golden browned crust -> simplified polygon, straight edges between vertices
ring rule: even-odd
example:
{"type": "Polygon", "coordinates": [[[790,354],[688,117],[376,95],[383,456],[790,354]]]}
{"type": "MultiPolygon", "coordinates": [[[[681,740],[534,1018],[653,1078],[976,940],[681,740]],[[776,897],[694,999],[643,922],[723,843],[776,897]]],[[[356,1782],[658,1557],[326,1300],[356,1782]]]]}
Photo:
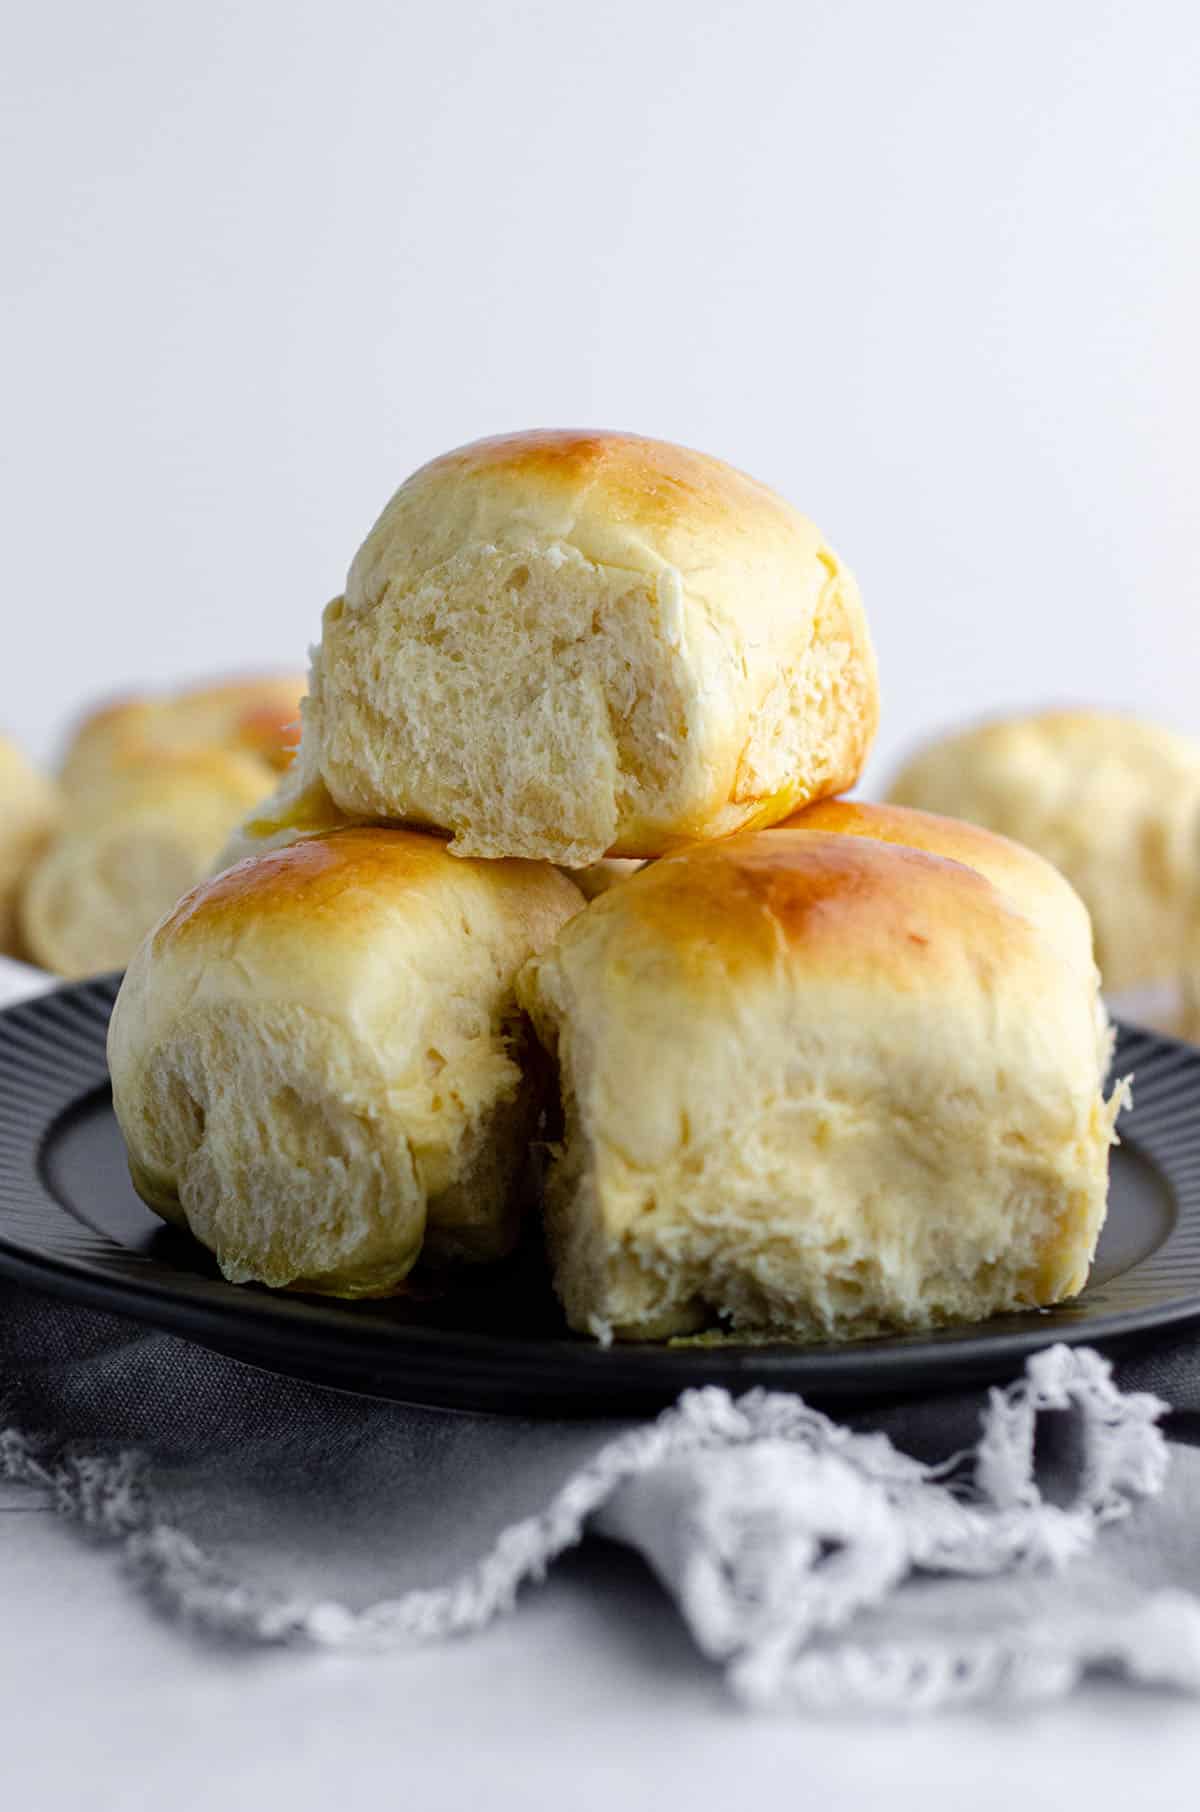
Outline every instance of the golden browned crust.
{"type": "Polygon", "coordinates": [[[960,974],[965,950],[977,950],[980,960],[1003,970],[1031,951],[1035,963],[1044,959],[1028,919],[980,873],[957,861],[916,849],[814,830],[776,829],[694,847],[655,863],[591,906],[589,918],[608,909],[624,918],[623,936],[662,945],[674,972],[702,994],[711,986],[724,995],[731,982],[777,973],[785,950],[803,951],[805,965],[849,970],[861,981],[874,969],[891,986],[903,986],[908,971],[923,987],[949,964],[960,974]]]}
{"type": "Polygon", "coordinates": [[[1016,841],[965,821],[903,806],[844,799],[823,800],[788,819],[779,828],[838,833],[909,848],[958,861],[984,875],[1074,958],[1090,969],[1092,962],[1092,930],[1086,907],[1067,880],[1046,860],[1016,841]]]}
{"type": "Polygon", "coordinates": [[[448,860],[445,840],[434,835],[395,827],[353,826],[310,836],[233,866],[190,890],[154,931],[155,950],[194,938],[218,937],[245,922],[257,932],[277,919],[297,924],[318,955],[321,938],[347,940],[388,913],[392,900],[419,887],[442,885],[449,901],[453,884],[484,886],[496,896],[530,892],[532,898],[578,907],[578,894],[572,883],[551,868],[517,859],[490,861],[448,860]]]}
{"type": "Polygon", "coordinates": [[[744,472],[712,456],[667,442],[626,432],[564,429],[518,432],[472,442],[426,463],[408,482],[415,488],[443,482],[531,487],[541,502],[548,492],[559,497],[586,520],[604,517],[615,535],[642,532],[662,538],[709,529],[747,542],[765,535],[793,542],[797,531],[797,513],[773,491],[744,472]]]}

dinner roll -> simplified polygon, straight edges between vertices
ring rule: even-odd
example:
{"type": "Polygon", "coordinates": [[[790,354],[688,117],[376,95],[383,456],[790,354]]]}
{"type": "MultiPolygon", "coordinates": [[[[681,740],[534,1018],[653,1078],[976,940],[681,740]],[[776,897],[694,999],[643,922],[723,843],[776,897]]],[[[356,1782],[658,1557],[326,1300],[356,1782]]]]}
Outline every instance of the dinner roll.
{"type": "Polygon", "coordinates": [[[518,1224],[518,1183],[541,1104],[539,1085],[524,1061],[523,1034],[511,991],[514,972],[584,903],[574,886],[547,864],[455,860],[440,840],[409,831],[357,827],[306,840],[237,866],[189,893],[143,944],[127,973],[114,1010],[108,1045],[115,1103],[138,1193],[165,1218],[184,1224],[214,1253],[227,1278],[347,1296],[383,1295],[399,1286],[423,1248],[441,1259],[492,1259],[510,1249],[518,1224]]]}
{"type": "Polygon", "coordinates": [[[1192,890],[1200,803],[1200,746],[1179,735],[1124,715],[1094,711],[1050,711],[1041,715],[985,724],[935,741],[908,763],[894,781],[890,795],[894,802],[969,819],[1027,844],[1060,869],[1087,904],[1094,928],[1096,956],[1107,988],[1112,992],[1178,975],[1183,957],[1184,905],[1192,890]]]}
{"type": "Polygon", "coordinates": [[[60,831],[27,879],[21,904],[21,929],[33,960],[63,976],[80,976],[123,967],[148,929],[210,867],[230,828],[264,792],[264,767],[258,758],[217,749],[162,750],[151,761],[129,757],[94,773],[66,797],[60,831]]]}
{"type": "Polygon", "coordinates": [[[219,748],[259,759],[272,774],[283,771],[290,763],[299,734],[300,702],[306,683],[298,676],[259,676],[197,685],[172,695],[139,696],[113,701],[89,714],[74,730],[61,766],[60,781],[66,792],[76,792],[102,781],[107,772],[139,757],[153,759],[157,750],[177,751],[200,747],[219,748]]]}
{"type": "Polygon", "coordinates": [[[0,954],[15,956],[26,954],[19,932],[19,898],[27,874],[51,835],[59,807],[53,785],[35,770],[15,744],[0,735],[0,954]]]}
{"type": "Polygon", "coordinates": [[[686,842],[778,820],[801,804],[854,783],[878,717],[875,662],[855,582],[815,528],[765,487],[713,458],[633,435],[563,431],[516,434],[469,445],[422,468],[392,498],[352,564],[344,594],[325,610],[304,731],[334,801],[352,815],[414,822],[451,832],[456,854],[537,856],[582,868],[607,855],[648,858],[686,842]]]}
{"type": "Polygon", "coordinates": [[[591,904],[518,978],[518,995],[558,1064],[565,1114],[565,1142],[548,1178],[546,1216],[556,1283],[572,1327],[606,1338],[646,1339],[726,1325],[801,1338],[840,1338],[932,1326],[1056,1301],[1082,1288],[1105,1211],[1108,1151],[1121,1090],[1106,1103],[1094,975],[982,874],[958,861],[858,836],[778,828],[692,848],[656,863],[591,904]]]}

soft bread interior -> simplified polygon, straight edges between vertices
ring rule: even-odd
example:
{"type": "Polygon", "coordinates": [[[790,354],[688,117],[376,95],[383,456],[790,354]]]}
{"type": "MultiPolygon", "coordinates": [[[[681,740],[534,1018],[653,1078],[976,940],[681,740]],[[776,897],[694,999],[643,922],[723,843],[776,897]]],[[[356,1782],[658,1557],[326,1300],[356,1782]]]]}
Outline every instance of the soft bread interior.
{"type": "Polygon", "coordinates": [[[598,566],[567,547],[474,549],[426,577],[418,591],[357,617],[340,600],[329,608],[314,674],[312,711],[321,726],[325,778],[337,803],[351,815],[396,816],[447,827],[464,855],[540,855],[580,867],[618,849],[621,823],[673,816],[697,787],[688,745],[702,707],[678,649],[679,623],[666,623],[656,588],[643,577],[598,566]]]}
{"type": "Polygon", "coordinates": [[[349,1297],[390,1295],[408,1274],[422,1250],[434,1260],[480,1262],[502,1257],[515,1241],[520,1213],[517,1189],[540,1104],[501,1036],[471,1055],[466,1072],[430,1051],[426,1062],[442,1080],[411,1081],[400,1102],[394,1081],[347,1032],[298,1005],[265,1007],[228,1004],[191,1015],[156,1051],[136,1107],[128,1109],[137,1188],[164,1217],[188,1226],[234,1282],[251,1281],[349,1297]]]}
{"type": "Polygon", "coordinates": [[[529,1059],[527,1027],[514,1006],[515,970],[584,904],[577,890],[548,864],[474,862],[449,856],[442,840],[413,832],[349,826],[241,862],[188,893],[141,946],[123,981],[108,1036],[115,1105],[139,1191],[162,1215],[186,1223],[232,1278],[351,1296],[387,1294],[399,1286],[419,1254],[439,1262],[487,1262],[512,1249],[526,1196],[520,1185],[543,1105],[543,1065],[529,1059]]]}

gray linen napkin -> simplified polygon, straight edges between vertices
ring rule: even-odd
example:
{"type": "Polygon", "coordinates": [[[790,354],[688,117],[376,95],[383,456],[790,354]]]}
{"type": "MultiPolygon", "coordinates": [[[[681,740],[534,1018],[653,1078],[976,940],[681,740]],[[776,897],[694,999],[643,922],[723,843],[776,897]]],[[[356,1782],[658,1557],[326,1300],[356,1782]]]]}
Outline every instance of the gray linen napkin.
{"type": "Polygon", "coordinates": [[[1103,1359],[1088,1351],[1049,1348],[1007,1389],[906,1402],[837,1424],[791,1395],[695,1390],[653,1423],[540,1421],[426,1411],[362,1399],[272,1375],[123,1319],[74,1308],[0,1280],[0,1479],[49,1493],[59,1509],[122,1549],[131,1581],[214,1640],[370,1649],[464,1634],[511,1608],[568,1546],[600,1536],[638,1549],[699,1644],[745,1704],[914,1710],[995,1698],[1046,1699],[1095,1669],[1200,1692],[1200,1449],[1186,1444],[1200,1428],[1200,1333],[1122,1359],[1115,1384],[1103,1359]],[[1178,1407],[1162,1433],[1163,1398],[1178,1407]]]}

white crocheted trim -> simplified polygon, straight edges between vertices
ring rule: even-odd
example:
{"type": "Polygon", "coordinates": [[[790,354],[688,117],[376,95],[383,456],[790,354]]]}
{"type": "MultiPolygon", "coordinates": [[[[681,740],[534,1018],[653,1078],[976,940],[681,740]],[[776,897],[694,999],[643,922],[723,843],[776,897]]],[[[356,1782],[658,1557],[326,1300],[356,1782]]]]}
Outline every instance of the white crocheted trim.
{"type": "Polygon", "coordinates": [[[883,1435],[849,1432],[793,1396],[754,1390],[738,1400],[713,1387],[687,1393],[655,1422],[614,1439],[567,1483],[543,1512],[510,1527],[473,1569],[448,1586],[414,1592],[355,1611],[337,1603],[305,1601],[234,1578],[182,1531],[157,1516],[145,1463],[137,1456],[56,1456],[14,1431],[0,1434],[0,1477],[42,1486],[61,1511],[120,1544],[140,1583],[170,1610],[215,1632],[256,1642],[376,1649],[473,1631],[513,1605],[518,1592],[591,1528],[638,1548],[673,1594],[700,1648],[723,1666],[734,1693],[746,1704],[917,1710],[999,1696],[1044,1697],[1063,1692],[1093,1666],[1200,1691],[1200,1603],[1178,1593],[1147,1598],[1134,1614],[1089,1616],[953,1643],[869,1644],[852,1639],[855,1616],[883,1605],[915,1574],[996,1575],[1020,1569],[1060,1566],[1082,1554],[1102,1526],[1163,1487],[1169,1452],[1156,1422],[1166,1406],[1150,1395],[1122,1395],[1098,1354],[1057,1345],[1031,1360],[1020,1383],[991,1392],[977,1449],[930,1468],[898,1452],[883,1435]],[[1073,1410],[1081,1438],[1078,1489],[1065,1505],[1043,1501],[1034,1474],[1036,1418],[1046,1410],[1073,1410]]]}

